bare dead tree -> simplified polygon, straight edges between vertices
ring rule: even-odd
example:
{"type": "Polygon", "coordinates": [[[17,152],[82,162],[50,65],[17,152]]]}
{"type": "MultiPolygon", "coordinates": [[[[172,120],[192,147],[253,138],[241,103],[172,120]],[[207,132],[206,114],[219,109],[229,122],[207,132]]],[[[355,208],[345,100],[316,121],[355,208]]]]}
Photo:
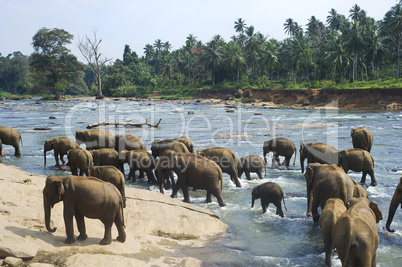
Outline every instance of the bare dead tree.
{"type": "Polygon", "coordinates": [[[93,40],[89,39],[87,35],[79,41],[78,47],[81,53],[93,70],[95,74],[96,78],[96,82],[98,86],[98,90],[97,94],[96,99],[103,99],[104,95],[102,93],[101,72],[104,67],[106,63],[112,60],[112,58],[106,58],[100,56],[102,55],[99,50],[100,43],[102,42],[102,38],[98,40],[97,35],[97,29],[93,29],[93,40]]]}

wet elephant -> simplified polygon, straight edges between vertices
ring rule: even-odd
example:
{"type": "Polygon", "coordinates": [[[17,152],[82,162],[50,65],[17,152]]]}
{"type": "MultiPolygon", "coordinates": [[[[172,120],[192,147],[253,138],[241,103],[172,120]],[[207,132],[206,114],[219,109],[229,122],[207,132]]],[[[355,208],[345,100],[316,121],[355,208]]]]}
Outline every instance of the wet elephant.
{"type": "Polygon", "coordinates": [[[90,153],[92,154],[94,166],[99,166],[110,165],[114,166],[124,173],[123,165],[121,161],[119,159],[119,155],[117,151],[113,148],[100,148],[102,149],[91,150],[90,153]]]}
{"type": "Polygon", "coordinates": [[[285,208],[286,210],[286,207],[284,199],[284,194],[282,189],[278,184],[271,182],[266,182],[257,186],[253,187],[251,195],[252,195],[252,203],[251,207],[254,207],[254,203],[256,199],[261,199],[261,204],[263,212],[264,213],[266,212],[270,203],[273,203],[276,207],[276,214],[282,217],[284,217],[283,211],[281,206],[282,200],[285,208]]]}
{"type": "Polygon", "coordinates": [[[54,157],[56,162],[56,166],[61,169],[61,167],[59,161],[59,156],[63,164],[65,164],[63,157],[68,154],[67,153],[68,151],[77,147],[79,145],[69,138],[65,137],[59,137],[54,139],[48,140],[46,140],[44,144],[44,164],[46,167],[46,153],[49,151],[53,150],[54,152],[54,157]]]}
{"type": "Polygon", "coordinates": [[[334,147],[330,145],[323,143],[301,143],[299,152],[301,168],[301,172],[304,173],[304,162],[307,157],[307,164],[311,163],[332,164],[338,164],[338,150],[334,147]]]}
{"type": "Polygon", "coordinates": [[[318,212],[318,208],[320,205],[323,210],[326,203],[329,198],[339,198],[346,204],[349,199],[353,196],[354,188],[353,182],[347,174],[338,166],[334,165],[315,163],[311,163],[307,165],[305,176],[307,189],[307,217],[313,216],[314,222],[318,222],[320,216],[318,212]]]}
{"type": "Polygon", "coordinates": [[[181,153],[189,153],[187,146],[183,143],[176,140],[170,139],[166,139],[162,140],[154,140],[151,145],[151,149],[152,155],[155,158],[163,154],[164,151],[168,150],[172,150],[181,153]]]}
{"type": "Polygon", "coordinates": [[[78,168],[80,171],[79,175],[81,176],[85,173],[86,176],[90,176],[90,167],[92,166],[93,162],[93,158],[90,152],[87,150],[80,147],[75,147],[77,148],[72,149],[67,152],[67,157],[69,161],[70,168],[73,175],[78,175],[78,168]]]}
{"type": "Polygon", "coordinates": [[[376,187],[377,183],[374,173],[374,160],[372,156],[368,151],[362,149],[356,148],[352,148],[354,149],[349,149],[343,150],[339,152],[339,165],[343,168],[346,173],[350,170],[357,172],[362,172],[362,177],[360,183],[364,184],[366,180],[366,175],[369,174],[371,178],[371,185],[376,187]]]}
{"type": "Polygon", "coordinates": [[[386,229],[390,232],[394,232],[394,229],[391,229],[390,226],[394,217],[396,210],[400,204],[402,209],[402,178],[401,176],[400,181],[396,188],[390,203],[387,221],[386,224],[386,229]]]}
{"type": "Polygon", "coordinates": [[[80,234],[76,239],[81,241],[87,239],[84,217],[101,220],[105,227],[104,237],[100,242],[101,245],[106,245],[111,243],[112,239],[111,230],[113,223],[116,225],[118,232],[117,240],[124,243],[126,239],[126,234],[124,228],[123,201],[121,194],[114,185],[93,177],[85,178],[71,175],[69,176],[48,176],[46,180],[46,184],[43,190],[43,202],[45,217],[45,224],[48,231],[53,233],[57,229],[50,226],[51,214],[51,208],[58,202],[63,201],[64,212],[63,213],[67,238],[64,243],[68,244],[75,243],[73,217],[75,217],[78,230],[80,234]]]}
{"type": "Polygon", "coordinates": [[[116,151],[120,152],[124,150],[142,150],[146,151],[147,150],[144,142],[139,138],[133,135],[115,135],[115,147],[116,151]]]}
{"type": "Polygon", "coordinates": [[[238,175],[239,179],[243,173],[244,172],[248,180],[251,180],[250,173],[250,172],[254,172],[257,173],[258,177],[263,180],[262,173],[266,163],[265,162],[262,158],[256,155],[249,155],[239,159],[238,170],[238,175]]]}
{"type": "MultiPolygon", "coordinates": [[[[129,167],[130,167],[130,171],[128,175],[128,179],[132,179],[134,183],[136,180],[135,176],[135,172],[138,171],[147,175],[148,181],[150,183],[157,183],[154,175],[154,171],[156,164],[155,159],[152,154],[142,150],[124,150],[120,152],[119,158],[122,163],[128,163],[129,167]],[[124,157],[124,160],[121,159],[124,157]]],[[[144,175],[140,175],[140,177],[144,175]]]]}
{"type": "Polygon", "coordinates": [[[350,198],[347,204],[347,209],[337,220],[332,232],[332,238],[333,242],[343,266],[376,266],[376,253],[379,243],[379,237],[377,227],[377,223],[382,219],[382,215],[381,211],[376,203],[370,202],[367,198],[361,197],[359,198],[350,198]]]}
{"type": "Polygon", "coordinates": [[[358,127],[360,128],[354,128],[351,130],[351,134],[353,146],[355,148],[359,148],[367,151],[370,152],[373,144],[373,134],[368,130],[362,127],[358,127]]]}
{"type": "Polygon", "coordinates": [[[2,142],[3,145],[9,145],[13,146],[15,150],[15,154],[13,154],[17,157],[21,157],[21,153],[19,143],[23,144],[22,139],[20,132],[16,129],[9,127],[0,127],[0,138],[2,142]]]}
{"type": "Polygon", "coordinates": [[[115,144],[113,143],[115,142],[114,137],[110,132],[102,130],[96,130],[90,129],[92,130],[77,130],[75,135],[76,141],[79,145],[80,144],[84,143],[86,145],[86,149],[90,150],[104,148],[114,148],[115,144]]]}
{"type": "Polygon", "coordinates": [[[273,168],[275,165],[275,161],[281,166],[279,156],[284,156],[285,158],[282,164],[287,167],[289,167],[290,161],[291,158],[294,153],[296,159],[296,155],[297,151],[295,144],[290,140],[285,138],[276,138],[268,141],[265,141],[263,145],[263,154],[265,162],[267,162],[266,158],[266,154],[273,152],[272,165],[273,168]]]}

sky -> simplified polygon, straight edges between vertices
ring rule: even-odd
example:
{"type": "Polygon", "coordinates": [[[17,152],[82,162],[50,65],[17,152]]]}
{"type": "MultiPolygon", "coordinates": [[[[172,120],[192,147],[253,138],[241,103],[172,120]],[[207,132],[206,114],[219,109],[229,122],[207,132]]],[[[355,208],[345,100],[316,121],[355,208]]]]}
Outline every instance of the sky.
{"type": "Polygon", "coordinates": [[[77,47],[80,39],[87,37],[93,39],[94,29],[97,33],[97,38],[102,40],[100,51],[106,58],[121,59],[126,44],[141,57],[146,44],[154,44],[157,39],[170,43],[173,50],[181,48],[185,43],[187,37],[191,34],[204,43],[210,41],[212,37],[218,34],[227,42],[231,40],[231,36],[236,35],[234,28],[234,23],[238,18],[242,18],[248,26],[253,25],[255,30],[267,37],[282,40],[286,38],[283,25],[287,18],[291,18],[305,29],[309,18],[313,16],[325,23],[329,11],[333,8],[339,13],[348,17],[350,8],[356,4],[366,11],[367,15],[377,20],[383,19],[386,12],[390,10],[398,1],[394,0],[304,0],[201,0],[197,1],[191,0],[76,0],[0,0],[0,53],[5,56],[12,52],[19,51],[26,56],[34,52],[32,45],[32,37],[42,28],[52,29],[56,28],[65,30],[74,36],[72,43],[67,46],[80,62],[85,62],[77,47]]]}

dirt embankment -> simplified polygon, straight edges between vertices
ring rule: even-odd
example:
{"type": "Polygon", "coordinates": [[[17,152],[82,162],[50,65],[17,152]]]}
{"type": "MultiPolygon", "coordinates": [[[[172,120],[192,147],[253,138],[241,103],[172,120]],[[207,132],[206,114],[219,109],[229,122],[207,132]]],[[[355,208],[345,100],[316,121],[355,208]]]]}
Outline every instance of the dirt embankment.
{"type": "Polygon", "coordinates": [[[290,107],[294,108],[303,107],[309,108],[322,107],[327,107],[343,109],[355,109],[378,110],[402,110],[402,88],[396,89],[324,89],[302,90],[259,89],[251,89],[243,90],[239,89],[215,90],[205,90],[201,92],[200,97],[205,98],[216,98],[226,100],[236,98],[247,98],[257,102],[269,102],[278,107],[290,107]]]}

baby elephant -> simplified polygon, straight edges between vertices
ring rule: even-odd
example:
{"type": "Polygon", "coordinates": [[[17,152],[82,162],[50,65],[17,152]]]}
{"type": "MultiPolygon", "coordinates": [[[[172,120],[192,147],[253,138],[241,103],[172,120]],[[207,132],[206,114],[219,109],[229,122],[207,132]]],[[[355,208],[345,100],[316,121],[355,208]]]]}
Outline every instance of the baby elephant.
{"type": "Polygon", "coordinates": [[[286,207],[284,199],[284,194],[282,189],[278,184],[271,182],[267,182],[260,185],[254,187],[252,191],[252,206],[250,207],[254,207],[254,201],[257,199],[261,198],[261,205],[264,213],[266,212],[268,207],[270,203],[273,203],[276,207],[276,214],[282,217],[284,217],[284,215],[281,206],[281,202],[283,199],[283,203],[286,211],[286,207]]]}
{"type": "Polygon", "coordinates": [[[123,205],[124,209],[126,207],[125,188],[125,179],[123,173],[114,166],[110,165],[106,165],[104,166],[93,166],[90,168],[90,172],[91,176],[98,178],[106,182],[109,182],[116,186],[116,187],[120,192],[122,196],[123,201],[123,205]]]}
{"type": "Polygon", "coordinates": [[[264,170],[265,164],[265,160],[260,157],[256,155],[250,155],[240,158],[238,165],[238,177],[240,178],[243,173],[244,172],[248,180],[251,180],[250,173],[250,172],[254,172],[257,173],[258,177],[263,180],[262,173],[263,168],[264,170]]]}

